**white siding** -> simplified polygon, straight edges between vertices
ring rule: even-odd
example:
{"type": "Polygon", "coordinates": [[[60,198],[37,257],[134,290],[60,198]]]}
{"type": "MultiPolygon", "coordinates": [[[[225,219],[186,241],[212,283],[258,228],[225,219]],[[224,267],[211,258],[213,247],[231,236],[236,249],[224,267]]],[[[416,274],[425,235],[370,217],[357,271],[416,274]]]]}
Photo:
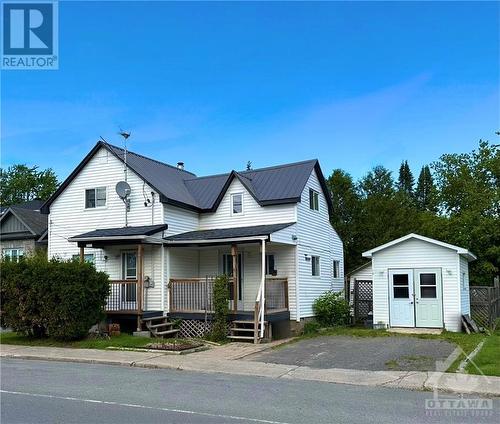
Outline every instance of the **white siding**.
{"type": "MultiPolygon", "coordinates": [[[[124,180],[123,163],[102,147],[97,153],[50,206],[48,241],[48,256],[69,259],[74,255],[80,254],[76,243],[68,242],[70,237],[100,228],[115,228],[125,226],[124,204],[115,191],[116,182],[124,180]],[[85,209],[85,189],[105,186],[107,190],[106,197],[106,206],[101,208],[85,209]]],[[[140,178],[136,174],[129,170],[128,175],[128,182],[131,187],[131,206],[128,215],[128,224],[132,226],[158,224],[163,223],[163,206],[158,202],[159,196],[155,195],[156,202],[153,208],[144,206],[143,190],[148,194],[154,191],[140,178]]],[[[145,300],[148,308],[161,308],[161,265],[159,247],[146,246],[145,251],[145,274],[155,279],[155,288],[147,289],[147,296],[145,300]],[[152,249],[156,250],[152,258],[152,249]]],[[[84,252],[94,254],[96,268],[106,272],[113,279],[121,279],[121,265],[120,252],[125,249],[130,250],[131,246],[124,246],[107,249],[98,249],[86,248],[84,252]]]]}
{"type": "Polygon", "coordinates": [[[193,248],[177,247],[170,247],[170,278],[190,278],[199,276],[199,250],[193,248]]]}
{"type": "Polygon", "coordinates": [[[292,204],[269,206],[261,207],[246,190],[238,179],[234,179],[230,185],[215,213],[206,213],[200,215],[200,229],[208,229],[238,227],[279,223],[296,222],[296,205],[292,204]],[[243,214],[231,214],[231,194],[235,193],[243,193],[243,214]]]}
{"type": "Polygon", "coordinates": [[[330,224],[327,203],[315,171],[313,171],[301,195],[301,201],[297,207],[298,253],[299,285],[299,312],[300,318],[313,316],[312,305],[315,299],[323,293],[331,289],[338,291],[342,290],[344,285],[343,245],[337,234],[330,224]],[[311,260],[306,260],[306,254],[309,258],[313,255],[320,256],[320,264],[321,274],[318,278],[311,275],[311,260]],[[310,187],[319,193],[319,212],[309,209],[309,191],[310,187]],[[338,279],[333,278],[333,259],[340,261],[340,275],[338,279]]]}
{"type": "Polygon", "coordinates": [[[459,257],[460,263],[460,293],[461,311],[462,315],[466,314],[470,314],[470,301],[469,282],[468,261],[465,257],[461,256],[459,257]]]}
{"type": "Polygon", "coordinates": [[[389,312],[388,289],[389,285],[388,274],[389,269],[407,268],[411,269],[424,268],[441,268],[443,289],[443,312],[445,329],[452,331],[461,331],[461,318],[458,279],[458,254],[453,250],[420,240],[410,239],[375,253],[372,258],[373,280],[373,304],[374,314],[373,318],[374,324],[382,323],[389,326],[389,312]]]}
{"type": "Polygon", "coordinates": [[[164,220],[167,225],[168,223],[168,228],[166,232],[168,236],[191,231],[195,231],[199,229],[199,214],[196,212],[174,206],[167,204],[163,205],[164,209],[164,220]]]}

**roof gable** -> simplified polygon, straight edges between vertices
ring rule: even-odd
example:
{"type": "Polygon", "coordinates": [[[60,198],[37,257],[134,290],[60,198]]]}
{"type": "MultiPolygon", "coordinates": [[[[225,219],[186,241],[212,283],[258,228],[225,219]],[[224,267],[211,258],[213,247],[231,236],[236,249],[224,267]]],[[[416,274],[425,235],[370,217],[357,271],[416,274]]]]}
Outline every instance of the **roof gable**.
{"type": "Polygon", "coordinates": [[[48,222],[47,216],[42,214],[37,210],[32,210],[26,207],[16,206],[10,206],[0,218],[0,223],[4,223],[10,218],[8,217],[13,217],[25,227],[25,231],[29,232],[35,236],[41,236],[47,229],[48,225],[47,220],[48,222]]]}
{"type": "Polygon", "coordinates": [[[476,256],[466,249],[437,240],[414,233],[410,233],[410,234],[394,240],[372,249],[364,252],[362,254],[363,257],[371,258],[373,254],[380,251],[396,245],[408,240],[413,239],[419,240],[453,250],[458,254],[466,256],[469,261],[477,259],[476,256]]]}
{"type": "MultiPolygon", "coordinates": [[[[326,197],[331,215],[331,199],[318,160],[312,160],[240,172],[235,171],[225,174],[202,177],[198,177],[194,174],[132,152],[127,151],[127,166],[159,193],[161,202],[201,212],[213,212],[217,209],[234,177],[240,181],[260,206],[300,202],[302,192],[314,168],[326,197]]],[[[106,149],[123,163],[126,151],[118,147],[99,141],[50,198],[44,204],[41,209],[43,213],[47,214],[51,204],[65,189],[101,147],[106,149]]]]}

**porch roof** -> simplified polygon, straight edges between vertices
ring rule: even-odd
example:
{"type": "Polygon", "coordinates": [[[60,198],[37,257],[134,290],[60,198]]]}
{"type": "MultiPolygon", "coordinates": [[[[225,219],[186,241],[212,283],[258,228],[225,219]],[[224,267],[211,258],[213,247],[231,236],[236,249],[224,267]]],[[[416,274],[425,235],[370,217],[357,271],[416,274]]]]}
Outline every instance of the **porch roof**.
{"type": "Polygon", "coordinates": [[[119,241],[123,241],[132,240],[138,242],[147,238],[168,228],[168,224],[158,224],[160,225],[138,226],[132,226],[116,228],[98,229],[78,235],[69,238],[69,241],[81,243],[90,242],[119,241]]]}
{"type": "Polygon", "coordinates": [[[230,240],[241,239],[247,239],[262,237],[268,237],[273,233],[284,229],[294,224],[293,222],[291,223],[285,223],[253,226],[216,229],[192,231],[174,235],[164,238],[165,241],[172,244],[179,243],[183,244],[188,243],[193,243],[193,244],[206,242],[211,243],[230,240]]]}

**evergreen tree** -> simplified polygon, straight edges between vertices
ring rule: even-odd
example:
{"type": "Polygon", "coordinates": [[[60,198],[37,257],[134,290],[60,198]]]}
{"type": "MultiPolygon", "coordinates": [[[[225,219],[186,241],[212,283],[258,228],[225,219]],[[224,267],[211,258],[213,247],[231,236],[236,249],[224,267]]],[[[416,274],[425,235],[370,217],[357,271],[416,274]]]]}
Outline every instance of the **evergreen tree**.
{"type": "Polygon", "coordinates": [[[428,165],[422,167],[418,180],[416,191],[415,195],[418,208],[423,211],[436,212],[437,208],[437,196],[436,189],[430,169],[428,165]]]}
{"type": "Polygon", "coordinates": [[[399,176],[397,184],[399,191],[411,197],[413,196],[414,177],[406,159],[403,163],[402,161],[399,171],[399,176]]]}

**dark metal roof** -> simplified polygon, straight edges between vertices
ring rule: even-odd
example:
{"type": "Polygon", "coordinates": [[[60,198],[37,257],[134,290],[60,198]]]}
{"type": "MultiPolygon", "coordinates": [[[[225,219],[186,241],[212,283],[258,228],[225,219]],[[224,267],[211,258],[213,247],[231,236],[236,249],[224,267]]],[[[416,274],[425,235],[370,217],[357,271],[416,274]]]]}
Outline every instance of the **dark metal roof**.
{"type": "Polygon", "coordinates": [[[207,240],[211,240],[258,236],[267,236],[273,233],[288,227],[295,223],[280,223],[282,224],[261,225],[257,226],[239,227],[221,229],[217,229],[193,231],[174,235],[164,238],[168,241],[184,241],[207,240]]]}
{"type": "Polygon", "coordinates": [[[168,228],[168,224],[161,224],[159,225],[140,226],[128,227],[113,228],[103,229],[98,229],[78,235],[71,237],[70,240],[75,239],[89,239],[111,237],[143,236],[149,236],[155,234],[168,228]]]}
{"type": "MultiPolygon", "coordinates": [[[[215,212],[234,177],[239,179],[244,186],[259,204],[263,206],[268,205],[300,202],[300,196],[313,169],[315,169],[326,197],[331,213],[331,200],[318,160],[312,160],[241,172],[233,171],[226,174],[203,177],[198,177],[191,173],[173,166],[127,151],[127,163],[131,170],[137,174],[159,193],[162,202],[171,204],[200,212],[215,212]]],[[[42,206],[42,213],[48,213],[50,205],[101,147],[105,148],[122,161],[124,160],[124,150],[116,146],[100,141],[61,185],[54,195],[42,206]]]]}

